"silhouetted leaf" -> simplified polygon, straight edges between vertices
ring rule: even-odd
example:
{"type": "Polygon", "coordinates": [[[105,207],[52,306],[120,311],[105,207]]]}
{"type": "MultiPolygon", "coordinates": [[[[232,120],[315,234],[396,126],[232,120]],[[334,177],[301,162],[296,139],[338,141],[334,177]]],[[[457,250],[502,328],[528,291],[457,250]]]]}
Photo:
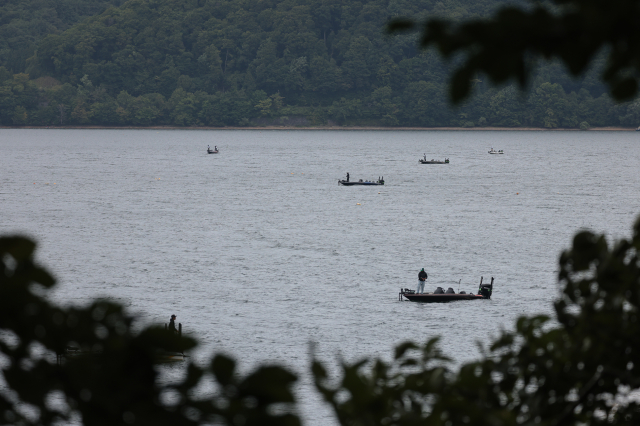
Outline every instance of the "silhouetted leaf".
{"type": "Polygon", "coordinates": [[[214,374],[217,380],[220,384],[224,386],[232,383],[232,381],[235,369],[235,361],[228,357],[227,356],[218,354],[213,359],[211,365],[211,370],[214,374]]]}

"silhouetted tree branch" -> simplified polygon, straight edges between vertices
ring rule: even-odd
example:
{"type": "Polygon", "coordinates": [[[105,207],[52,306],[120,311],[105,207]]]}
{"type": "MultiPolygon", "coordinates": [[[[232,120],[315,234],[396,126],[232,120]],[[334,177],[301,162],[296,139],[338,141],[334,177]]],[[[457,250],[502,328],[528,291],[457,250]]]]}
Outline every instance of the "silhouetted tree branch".
{"type": "Polygon", "coordinates": [[[457,23],[447,20],[432,18],[420,23],[412,19],[400,18],[392,20],[387,27],[391,33],[418,30],[420,34],[420,45],[424,48],[434,46],[446,59],[462,52],[465,58],[452,77],[450,87],[451,100],[458,103],[470,94],[473,80],[478,72],[484,73],[495,83],[501,83],[514,78],[523,88],[530,77],[534,62],[539,59],[559,59],[573,75],[578,75],[586,70],[595,55],[604,50],[608,53],[608,61],[601,78],[609,87],[611,95],[618,101],[631,99],[637,94],[640,74],[640,28],[637,24],[637,19],[640,14],[640,2],[636,0],[553,0],[546,2],[531,1],[531,7],[524,9],[511,6],[503,7],[493,17],[457,23]]]}

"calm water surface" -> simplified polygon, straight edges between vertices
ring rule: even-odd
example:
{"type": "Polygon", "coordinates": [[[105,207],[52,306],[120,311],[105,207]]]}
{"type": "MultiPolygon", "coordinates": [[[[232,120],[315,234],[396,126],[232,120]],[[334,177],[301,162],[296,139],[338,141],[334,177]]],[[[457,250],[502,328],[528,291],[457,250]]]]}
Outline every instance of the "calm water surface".
{"type": "Polygon", "coordinates": [[[283,363],[300,374],[300,411],[307,426],[336,425],[331,413],[318,399],[308,377],[309,341],[318,342],[317,355],[333,364],[338,354],[351,361],[364,356],[390,357],[393,345],[408,339],[420,341],[442,334],[442,348],[459,363],[478,356],[475,341],[486,341],[523,314],[550,313],[556,291],[557,258],[579,228],[588,228],[618,238],[629,235],[632,222],[640,211],[640,136],[635,132],[310,131],[5,130],[0,130],[0,233],[25,233],[39,241],[39,259],[60,279],[54,296],[59,302],[81,304],[99,295],[125,304],[146,323],[165,323],[174,312],[187,332],[201,339],[200,359],[216,350],[236,355],[245,371],[264,361],[283,363]],[[476,292],[480,277],[495,277],[494,298],[489,301],[427,305],[398,301],[399,287],[414,287],[421,267],[428,271],[427,291],[439,286],[476,292]],[[348,171],[353,179],[386,179],[384,187],[341,187],[336,184],[348,171]],[[430,159],[450,158],[450,165],[418,165],[423,153],[430,159]],[[206,145],[219,146],[219,155],[206,155],[206,145]],[[490,147],[505,150],[505,155],[488,155],[490,147]]]}

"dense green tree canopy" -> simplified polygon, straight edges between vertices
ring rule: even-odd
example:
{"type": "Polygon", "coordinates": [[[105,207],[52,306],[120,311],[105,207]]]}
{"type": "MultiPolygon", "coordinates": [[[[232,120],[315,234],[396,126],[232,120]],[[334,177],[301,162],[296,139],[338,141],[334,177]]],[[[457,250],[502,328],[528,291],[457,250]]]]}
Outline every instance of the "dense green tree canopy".
{"type": "MultiPolygon", "coordinates": [[[[455,52],[472,52],[481,40],[468,35],[447,51],[441,41],[429,41],[450,57],[446,62],[434,50],[420,50],[417,34],[387,35],[384,28],[391,18],[404,16],[449,25],[441,40],[462,22],[480,23],[506,3],[465,0],[372,0],[352,1],[324,0],[131,0],[89,17],[62,32],[63,25],[41,33],[31,32],[22,54],[22,66],[0,66],[0,125],[238,126],[274,124],[304,125],[437,126],[569,127],[587,129],[592,126],[635,126],[640,124],[640,115],[632,104],[614,105],[598,75],[606,68],[605,54],[593,56],[591,66],[577,79],[570,78],[559,55],[545,55],[560,59],[526,71],[529,95],[521,95],[504,85],[493,87],[487,83],[484,72],[495,81],[507,81],[515,68],[494,61],[470,68],[455,52]],[[454,79],[452,87],[473,88],[474,96],[454,109],[449,106],[449,76],[458,66],[467,71],[454,79]],[[13,75],[28,74],[27,80],[13,75]]],[[[46,3],[26,3],[21,10],[32,12],[31,25],[46,11],[46,3]]],[[[95,1],[75,10],[74,20],[92,8],[99,12],[108,4],[95,1]]],[[[0,10],[8,16],[17,3],[7,2],[0,10]]],[[[56,7],[73,4],[73,0],[59,1],[56,7]]],[[[508,3],[525,7],[525,2],[517,0],[508,3]]],[[[501,32],[504,44],[511,38],[501,32]]],[[[516,62],[524,57],[507,55],[516,62]]],[[[516,43],[510,49],[523,47],[516,43]]]]}
{"type": "Polygon", "coordinates": [[[385,86],[390,80],[382,78],[389,63],[394,64],[417,55],[414,37],[386,38],[382,30],[393,8],[415,16],[434,8],[431,1],[384,1],[344,2],[336,0],[241,1],[131,0],[121,7],[109,10],[76,26],[62,34],[50,36],[39,45],[38,56],[40,72],[74,84],[85,74],[96,85],[104,85],[109,93],[116,94],[124,90],[135,96],[156,91],[168,98],[176,88],[181,75],[191,77],[191,89],[212,93],[220,91],[261,89],[270,94],[278,91],[289,94],[310,93],[326,90],[326,84],[333,85],[331,93],[385,86]],[[330,72],[323,78],[311,79],[309,66],[313,61],[326,61],[328,68],[337,67],[338,72],[330,72]]]}
{"type": "Polygon", "coordinates": [[[0,64],[15,73],[24,72],[27,65],[26,60],[33,55],[38,42],[48,34],[59,34],[84,18],[103,12],[106,8],[122,4],[125,0],[59,0],[53,1],[31,0],[5,0],[0,3],[0,64]]]}

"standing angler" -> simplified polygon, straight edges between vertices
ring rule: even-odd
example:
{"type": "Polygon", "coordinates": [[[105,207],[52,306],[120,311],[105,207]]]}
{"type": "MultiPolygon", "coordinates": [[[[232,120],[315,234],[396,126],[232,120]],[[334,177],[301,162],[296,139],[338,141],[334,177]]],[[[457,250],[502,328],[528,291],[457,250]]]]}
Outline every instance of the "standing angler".
{"type": "Polygon", "coordinates": [[[424,293],[424,288],[425,282],[428,277],[427,273],[425,272],[424,268],[422,268],[418,275],[419,282],[417,288],[416,293],[424,293]]]}
{"type": "Polygon", "coordinates": [[[178,331],[176,328],[175,323],[176,315],[172,315],[170,319],[169,326],[169,331],[173,333],[178,333],[178,331]]]}

